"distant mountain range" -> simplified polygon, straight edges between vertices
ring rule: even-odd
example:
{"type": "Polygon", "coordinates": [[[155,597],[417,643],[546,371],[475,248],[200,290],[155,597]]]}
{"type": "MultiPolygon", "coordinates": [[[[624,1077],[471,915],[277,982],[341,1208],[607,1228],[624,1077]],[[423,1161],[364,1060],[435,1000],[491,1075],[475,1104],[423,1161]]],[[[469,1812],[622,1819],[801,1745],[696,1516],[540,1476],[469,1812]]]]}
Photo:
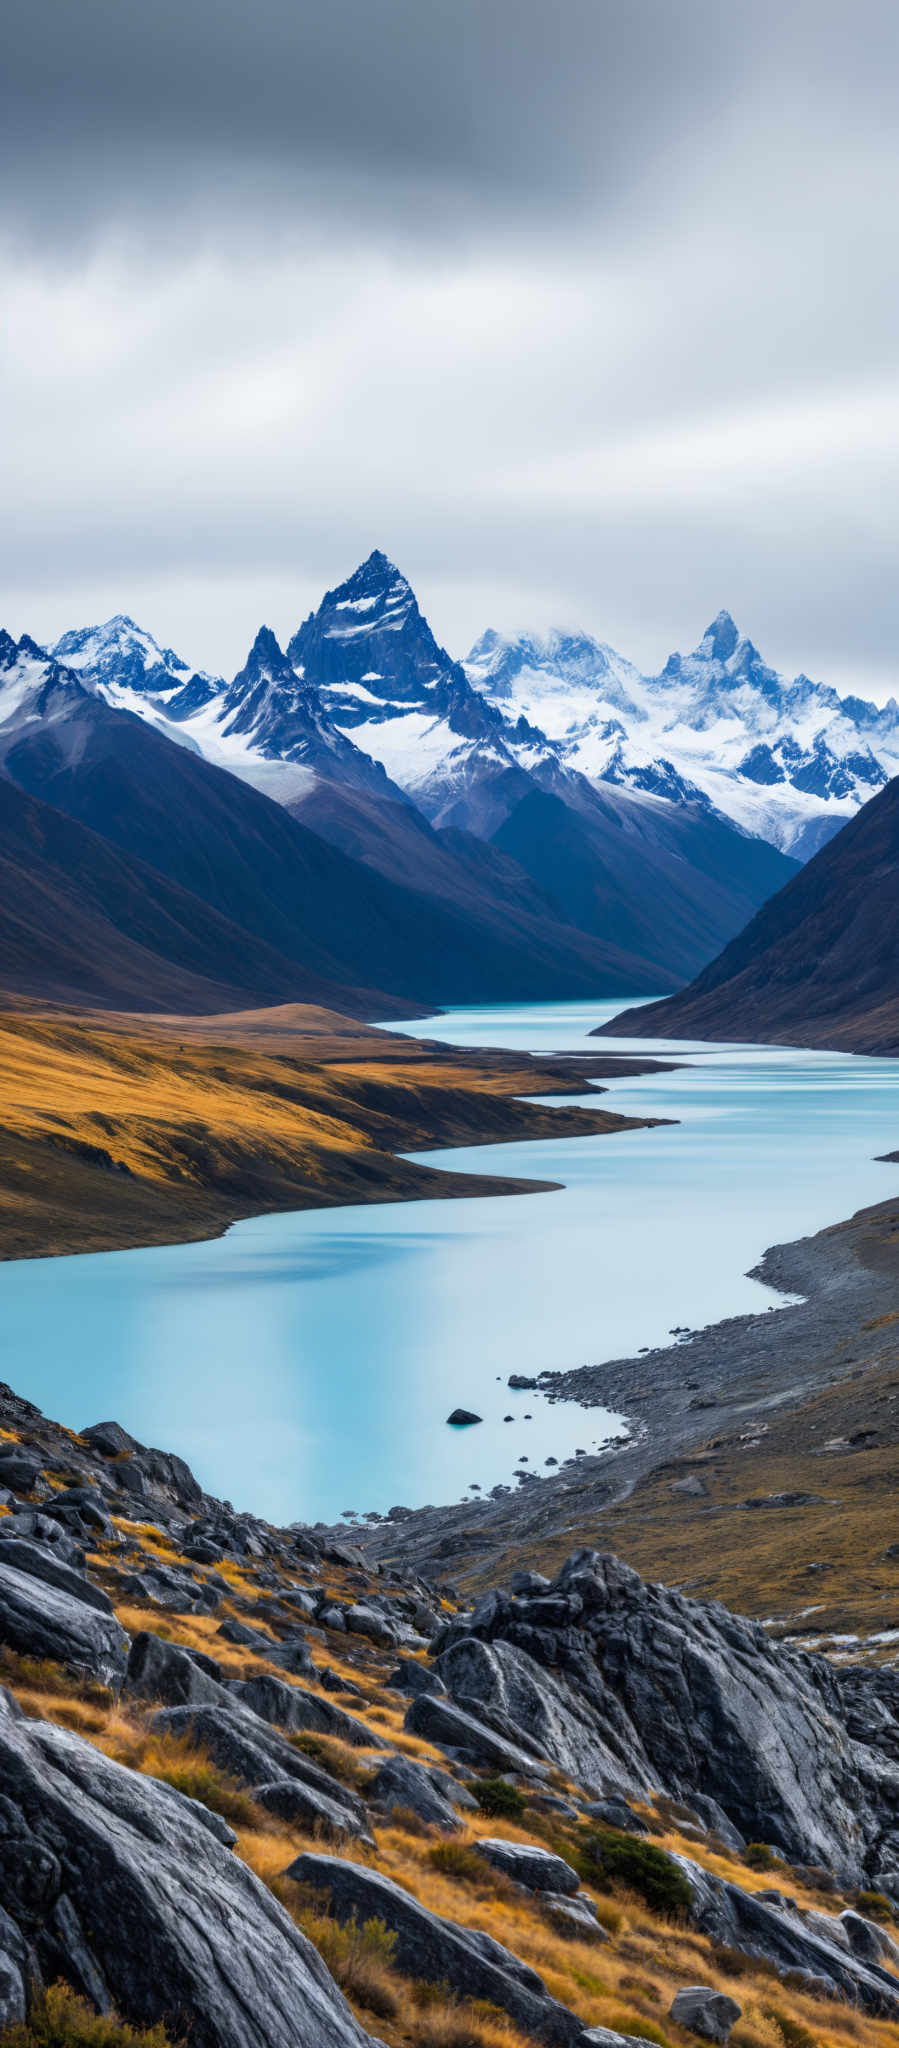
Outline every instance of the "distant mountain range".
{"type": "Polygon", "coordinates": [[[690,657],[672,656],[660,676],[646,679],[618,653],[585,635],[483,636],[463,664],[439,646],[405,577],[377,550],[301,624],[284,649],[265,625],[231,682],[190,665],[125,616],[64,634],[51,650],[0,634],[0,775],[145,865],[248,938],[244,980],[211,958],[201,978],[268,999],[303,980],[365,1005],[655,992],[690,980],[796,871],[785,847],[805,856],[882,785],[899,757],[899,715],[801,679],[784,684],[722,613],[690,657]]]}
{"type": "Polygon", "coordinates": [[[719,614],[691,655],[672,654],[659,675],[649,678],[615,650],[585,634],[484,634],[461,663],[438,645],[405,577],[377,550],[343,584],[328,593],[282,650],[270,628],[261,628],[246,663],[230,683],[189,666],[124,616],[62,636],[52,654],[116,707],[132,710],[285,802],[297,799],[322,775],[363,790],[408,798],[434,823],[490,836],[535,785],[570,801],[573,780],[679,806],[713,809],[742,829],[804,860],[899,768],[899,707],[893,698],[883,708],[801,676],[788,682],[768,666],[726,611],[719,614]]]}
{"type": "Polygon", "coordinates": [[[487,632],[472,650],[465,667],[469,677],[510,718],[523,717],[542,728],[566,764],[590,778],[680,803],[707,803],[740,826],[804,860],[899,769],[899,709],[894,698],[882,708],[857,697],[841,698],[834,690],[803,675],[788,683],[767,667],[751,641],[740,636],[731,615],[721,611],[691,655],[672,654],[658,677],[644,677],[616,651],[583,635],[522,636],[508,641],[487,632]]]}
{"type": "Polygon", "coordinates": [[[899,947],[897,943],[897,908],[899,904],[899,780],[894,780],[865,806],[757,915],[688,988],[664,1001],[624,1012],[604,1029],[613,1034],[770,1042],[888,1054],[899,1053],[899,947]]]}

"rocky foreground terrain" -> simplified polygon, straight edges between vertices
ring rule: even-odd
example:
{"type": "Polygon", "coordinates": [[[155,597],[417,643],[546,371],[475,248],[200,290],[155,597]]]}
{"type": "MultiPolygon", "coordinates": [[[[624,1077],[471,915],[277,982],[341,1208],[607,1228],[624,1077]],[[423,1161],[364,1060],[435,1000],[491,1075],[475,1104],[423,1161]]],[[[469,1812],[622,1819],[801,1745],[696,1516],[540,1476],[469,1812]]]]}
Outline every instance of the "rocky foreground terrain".
{"type": "Polygon", "coordinates": [[[772,1643],[762,1626],[644,1580],[612,1556],[582,1548],[550,1579],[523,1568],[464,1611],[452,1588],[386,1569],[314,1528],[277,1529],[206,1496],[183,1460],[139,1445],[113,1422],[72,1435],[3,1387],[0,1407],[0,2039],[11,2048],[37,2043],[258,2048],[385,2041],[389,2048],[510,2048],[529,2039],[572,2048],[709,2040],[756,2048],[899,2042],[899,1680],[891,1666],[837,1664],[772,1643]]]}

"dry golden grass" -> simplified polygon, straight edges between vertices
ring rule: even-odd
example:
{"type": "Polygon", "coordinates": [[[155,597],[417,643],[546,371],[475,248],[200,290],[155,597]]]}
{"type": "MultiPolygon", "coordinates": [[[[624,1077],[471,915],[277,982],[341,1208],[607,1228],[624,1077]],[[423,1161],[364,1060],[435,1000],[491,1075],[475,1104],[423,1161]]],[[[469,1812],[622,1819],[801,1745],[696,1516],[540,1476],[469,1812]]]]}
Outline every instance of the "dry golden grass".
{"type": "Polygon", "coordinates": [[[641,1123],[592,1107],[549,1107],[522,1097],[576,1091],[573,1076],[506,1055],[436,1054],[374,1031],[305,1032],[283,1024],[267,1036],[248,1019],[206,1020],[178,1033],[178,1021],[49,1015],[32,1010],[0,1013],[0,1257],[207,1236],[238,1216],[342,1200],[366,1201],[431,1193],[487,1192],[513,1185],[475,1176],[446,1176],[394,1155],[433,1146],[625,1128],[641,1123]]]}
{"type": "MultiPolygon", "coordinates": [[[[26,1712],[76,1727],[111,1758],[166,1781],[224,1814],[238,1830],[237,1852],[282,1901],[322,1952],[364,2024],[395,2048],[522,2048],[517,2035],[501,2015],[451,1999],[439,1990],[409,1983],[396,1969],[383,1931],[350,1930],[345,1939],[321,1906],[284,1879],[284,1871],[303,1848],[321,1849],[379,1868],[437,1914],[488,1932],[539,1971],[552,1995],[579,2013],[585,2025],[601,2025],[685,2048],[690,2039],[666,2017],[674,1994],[684,1983],[701,1981],[736,1997],[743,2010],[734,2048],[802,2048],[805,2035],[818,2048],[899,2048],[899,2026],[820,2000],[781,1982],[766,1965],[726,1953],[695,1930],[652,1914],[635,1897],[585,1884],[612,1939],[602,1945],[564,1935],[546,1919],[538,1898],[522,1893],[474,1853],[478,1839],[498,1834],[515,1841],[542,1840],[575,1859],[584,1830],[531,1810],[517,1823],[466,1812],[458,1835],[446,1839],[429,1830],[411,1833],[397,1816],[378,1825],[375,1850],[353,1841],[328,1842],[317,1832],[286,1826],[265,1813],[192,1743],[150,1731],[138,1702],[123,1708],[99,1688],[89,1698],[56,1667],[36,1666],[7,1655],[0,1677],[11,1684],[26,1712]]],[[[765,1889],[771,1878],[657,1823],[654,1839],[662,1848],[685,1849],[711,1870],[750,1889],[765,1889]]],[[[216,1625],[210,1617],[168,1616],[165,1629],[172,1639],[206,1648],[216,1625]]],[[[327,1768],[339,1763],[363,1777],[377,1757],[317,1737],[327,1768]]],[[[803,1903],[820,1908],[822,1899],[799,1886],[790,1872],[789,1891],[803,1903]]],[[[365,1719],[367,1703],[356,1699],[352,1710],[365,1719]]],[[[244,1654],[243,1668],[265,1666],[244,1654]]]]}

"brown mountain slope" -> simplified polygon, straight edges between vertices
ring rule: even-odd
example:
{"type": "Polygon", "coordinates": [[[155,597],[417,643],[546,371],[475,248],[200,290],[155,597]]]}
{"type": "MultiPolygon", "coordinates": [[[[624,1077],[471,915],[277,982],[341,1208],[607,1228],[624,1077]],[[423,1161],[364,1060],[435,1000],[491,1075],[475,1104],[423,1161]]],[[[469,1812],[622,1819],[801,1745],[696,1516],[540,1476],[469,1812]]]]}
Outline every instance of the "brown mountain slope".
{"type": "Polygon", "coordinates": [[[763,906],[742,933],[685,989],[663,1001],[623,1012],[603,1029],[611,1035],[773,1042],[886,1054],[899,1053],[899,777],[868,802],[780,893],[763,906]]]}

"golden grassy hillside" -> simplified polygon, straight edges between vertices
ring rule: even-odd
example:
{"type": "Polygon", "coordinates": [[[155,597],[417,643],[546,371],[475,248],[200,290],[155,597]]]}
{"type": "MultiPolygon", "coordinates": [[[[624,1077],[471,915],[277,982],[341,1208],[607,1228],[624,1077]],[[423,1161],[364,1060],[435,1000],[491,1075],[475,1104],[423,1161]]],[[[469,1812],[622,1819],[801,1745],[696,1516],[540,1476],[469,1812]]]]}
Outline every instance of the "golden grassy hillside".
{"type": "Polygon", "coordinates": [[[210,1019],[99,1017],[18,1009],[0,1013],[0,1256],[8,1258],[200,1238],[216,1234],[238,1217],[266,1211],[427,1195],[521,1191],[534,1184],[446,1174],[398,1160],[395,1152],[518,1138],[594,1133],[637,1125],[598,1107],[547,1107],[519,1100],[523,1094],[584,1092],[583,1070],[506,1055],[452,1053],[360,1026],[322,1010],[289,1009],[210,1019]]]}

